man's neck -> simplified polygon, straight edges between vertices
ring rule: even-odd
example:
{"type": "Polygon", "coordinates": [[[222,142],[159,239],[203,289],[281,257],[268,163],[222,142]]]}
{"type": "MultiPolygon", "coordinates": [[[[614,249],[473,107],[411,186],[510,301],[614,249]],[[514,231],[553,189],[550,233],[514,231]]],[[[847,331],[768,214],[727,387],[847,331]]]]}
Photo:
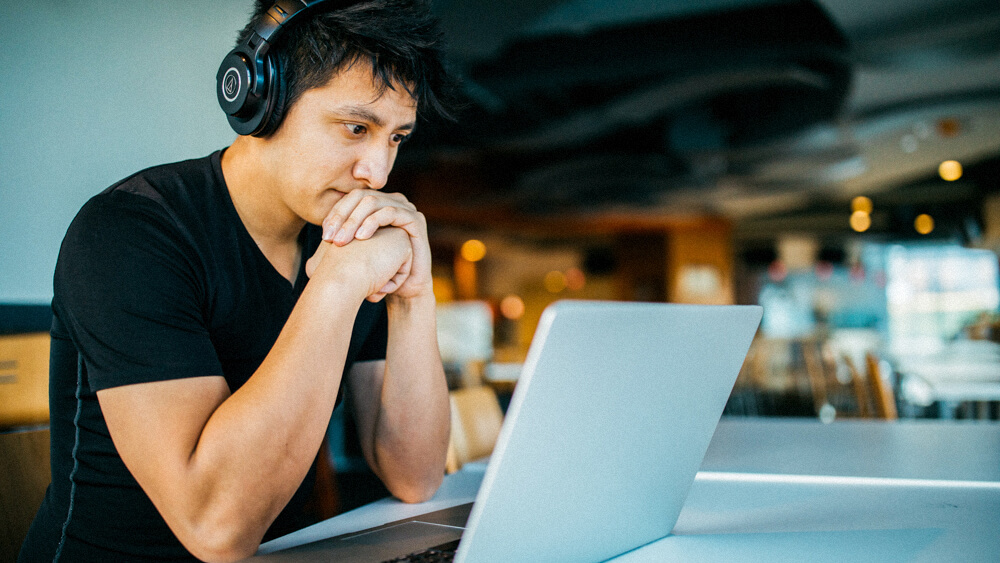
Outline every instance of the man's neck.
{"type": "Polygon", "coordinates": [[[225,181],[235,208],[243,224],[261,251],[277,272],[294,284],[300,267],[301,255],[298,237],[305,223],[303,219],[295,215],[283,202],[279,196],[278,179],[269,167],[256,139],[239,136],[223,154],[221,164],[225,181]]]}
{"type": "Polygon", "coordinates": [[[259,245],[278,246],[295,243],[305,221],[288,209],[278,196],[277,184],[280,180],[267,164],[269,160],[261,153],[257,139],[238,137],[222,156],[222,170],[232,201],[244,226],[259,245]]]}

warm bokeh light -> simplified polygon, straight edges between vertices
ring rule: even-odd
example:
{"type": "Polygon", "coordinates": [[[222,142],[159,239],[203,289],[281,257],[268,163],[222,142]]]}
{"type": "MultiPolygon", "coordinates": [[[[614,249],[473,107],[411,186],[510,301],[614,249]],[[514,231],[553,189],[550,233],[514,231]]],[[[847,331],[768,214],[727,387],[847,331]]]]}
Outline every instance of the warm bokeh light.
{"type": "Polygon", "coordinates": [[[850,217],[850,225],[853,230],[857,232],[863,232],[869,229],[871,225],[871,219],[869,213],[862,211],[854,211],[850,217]]]}
{"type": "Polygon", "coordinates": [[[923,235],[931,233],[934,228],[934,220],[929,214],[922,214],[917,216],[914,222],[914,227],[917,232],[923,235]]]}
{"type": "Polygon", "coordinates": [[[872,212],[873,206],[871,199],[867,197],[863,196],[858,196],[853,199],[851,204],[852,212],[862,212],[869,214],[872,212]]]}
{"type": "Polygon", "coordinates": [[[962,165],[958,161],[952,160],[943,161],[939,166],[938,171],[941,178],[947,181],[955,181],[961,178],[963,173],[962,165]]]}
{"type": "Polygon", "coordinates": [[[500,305],[500,312],[502,316],[513,321],[519,319],[524,315],[526,307],[524,301],[518,295],[508,295],[501,300],[500,305]]]}
{"type": "Polygon", "coordinates": [[[583,289],[586,283],[586,278],[584,272],[578,268],[573,267],[567,270],[565,273],[567,288],[572,291],[578,291],[583,289]]]}
{"type": "Polygon", "coordinates": [[[560,271],[551,271],[545,275],[543,282],[545,289],[551,293],[558,293],[564,290],[567,286],[567,280],[565,274],[560,271]]]}
{"type": "Polygon", "coordinates": [[[472,239],[467,241],[461,246],[460,253],[464,259],[470,262],[476,262],[482,260],[486,253],[486,247],[484,243],[476,239],[472,239]]]}
{"type": "Polygon", "coordinates": [[[450,279],[436,276],[432,278],[432,290],[435,296],[436,302],[441,303],[445,303],[453,301],[455,298],[455,290],[454,283],[450,279]]]}

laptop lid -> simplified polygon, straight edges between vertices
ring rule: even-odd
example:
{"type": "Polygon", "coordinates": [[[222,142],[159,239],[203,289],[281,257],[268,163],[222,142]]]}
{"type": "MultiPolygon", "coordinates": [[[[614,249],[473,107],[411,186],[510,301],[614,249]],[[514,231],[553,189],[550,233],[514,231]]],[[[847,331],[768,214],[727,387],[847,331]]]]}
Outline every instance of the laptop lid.
{"type": "Polygon", "coordinates": [[[543,313],[455,559],[459,563],[506,561],[602,561],[661,538],[672,530],[710,441],[761,318],[761,306],[716,306],[613,302],[560,301],[543,313]]]}

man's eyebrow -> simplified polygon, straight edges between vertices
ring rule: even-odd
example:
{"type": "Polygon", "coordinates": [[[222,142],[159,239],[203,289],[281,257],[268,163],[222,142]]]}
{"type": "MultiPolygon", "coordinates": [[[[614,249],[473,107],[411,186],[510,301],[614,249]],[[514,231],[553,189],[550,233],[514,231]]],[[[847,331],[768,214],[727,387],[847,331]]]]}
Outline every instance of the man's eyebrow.
{"type": "MultiPolygon", "coordinates": [[[[348,106],[339,108],[339,112],[351,117],[370,122],[380,128],[385,127],[385,121],[379,116],[366,108],[359,106],[348,106]]],[[[402,130],[413,131],[416,126],[415,122],[409,122],[398,127],[397,130],[402,130]]]]}

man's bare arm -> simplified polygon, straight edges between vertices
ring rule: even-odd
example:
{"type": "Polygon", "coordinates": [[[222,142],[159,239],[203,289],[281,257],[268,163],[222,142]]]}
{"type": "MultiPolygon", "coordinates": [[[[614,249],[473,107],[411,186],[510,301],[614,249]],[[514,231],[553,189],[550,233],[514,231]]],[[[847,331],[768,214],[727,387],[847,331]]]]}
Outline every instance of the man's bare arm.
{"type": "Polygon", "coordinates": [[[336,258],[323,261],[312,270],[312,277],[268,356],[249,381],[231,395],[223,377],[213,376],[124,386],[100,391],[98,397],[112,437],[123,460],[183,544],[198,558],[213,561],[235,560],[254,554],[265,531],[299,486],[316,455],[336,399],[354,320],[361,301],[384,285],[411,253],[406,234],[397,229],[385,229],[368,245],[358,244],[328,252],[336,258]]]}
{"type": "Polygon", "coordinates": [[[389,296],[389,336],[386,362],[358,363],[349,375],[348,386],[355,412],[362,449],[369,464],[394,496],[406,502],[419,502],[430,499],[443,479],[450,425],[450,411],[446,381],[441,363],[436,339],[435,306],[433,300],[396,303],[389,296]]]}
{"type": "Polygon", "coordinates": [[[450,410],[445,379],[438,348],[436,332],[436,308],[431,272],[431,257],[425,217],[402,195],[371,190],[355,190],[336,203],[324,223],[330,233],[339,233],[333,239],[334,245],[346,247],[366,239],[384,228],[400,228],[409,234],[412,248],[412,259],[407,270],[396,277],[375,296],[386,298],[389,320],[387,356],[383,369],[368,369],[366,374],[352,374],[347,384],[354,400],[360,441],[368,463],[396,497],[407,502],[417,502],[431,498],[443,479],[450,425],[450,410]]]}

